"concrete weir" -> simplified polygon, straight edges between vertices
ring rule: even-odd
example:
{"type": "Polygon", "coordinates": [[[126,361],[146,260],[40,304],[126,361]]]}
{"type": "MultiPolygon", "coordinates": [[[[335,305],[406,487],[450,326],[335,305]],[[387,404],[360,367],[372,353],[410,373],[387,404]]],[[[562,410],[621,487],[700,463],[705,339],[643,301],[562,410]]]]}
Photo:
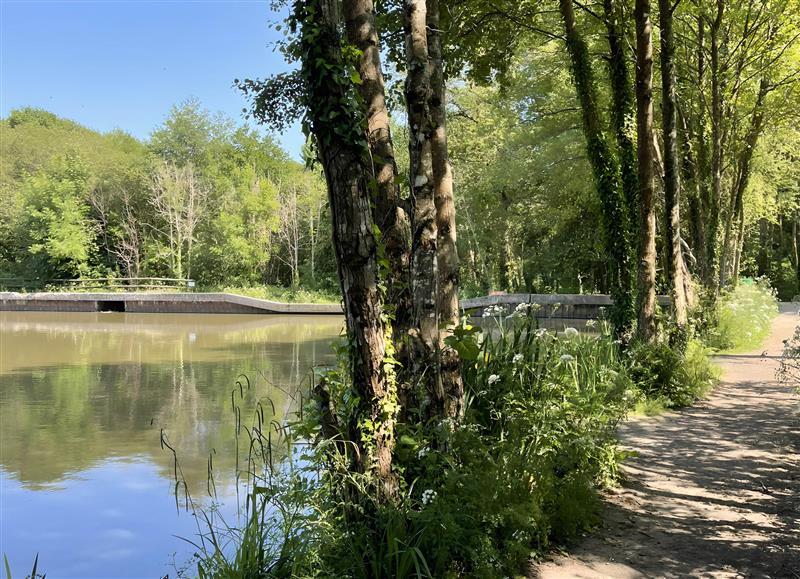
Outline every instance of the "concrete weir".
{"type": "Polygon", "coordinates": [[[0,311],[102,312],[153,313],[234,314],[283,314],[342,315],[342,307],[338,304],[316,304],[284,303],[226,293],[82,293],[52,292],[30,293],[0,292],[0,311]]]}

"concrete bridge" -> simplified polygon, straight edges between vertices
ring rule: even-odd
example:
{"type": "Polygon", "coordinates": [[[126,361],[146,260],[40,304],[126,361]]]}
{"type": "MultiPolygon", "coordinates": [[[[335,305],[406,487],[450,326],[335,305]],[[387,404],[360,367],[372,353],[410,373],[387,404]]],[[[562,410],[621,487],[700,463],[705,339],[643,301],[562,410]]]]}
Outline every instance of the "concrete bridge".
{"type": "MultiPolygon", "coordinates": [[[[342,315],[341,304],[316,304],[284,303],[227,293],[165,293],[121,292],[117,293],[51,292],[30,293],[0,292],[0,311],[114,312],[145,313],[299,314],[328,315],[342,315]]],[[[460,305],[464,311],[473,315],[480,315],[487,307],[502,306],[509,314],[520,304],[538,304],[537,317],[564,319],[594,319],[600,317],[603,311],[613,305],[610,296],[601,294],[501,294],[462,300],[460,305]]],[[[669,299],[660,295],[659,300],[662,306],[669,306],[669,299]]]]}

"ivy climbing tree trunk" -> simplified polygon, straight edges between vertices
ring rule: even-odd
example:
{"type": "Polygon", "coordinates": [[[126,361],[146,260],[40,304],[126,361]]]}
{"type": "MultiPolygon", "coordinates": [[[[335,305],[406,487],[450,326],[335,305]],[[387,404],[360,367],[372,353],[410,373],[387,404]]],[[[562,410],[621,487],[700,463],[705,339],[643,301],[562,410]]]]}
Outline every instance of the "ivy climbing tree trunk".
{"type": "Polygon", "coordinates": [[[446,124],[446,89],[441,44],[438,0],[428,0],[426,13],[428,53],[429,57],[431,92],[430,111],[433,128],[431,147],[434,193],[436,211],[438,280],[437,303],[440,332],[438,348],[440,352],[439,364],[442,384],[442,397],[434,400],[437,414],[444,417],[459,417],[463,411],[464,388],[461,373],[461,360],[455,349],[444,344],[444,340],[459,323],[460,313],[458,294],[459,286],[459,259],[456,243],[456,228],[452,170],[449,160],[446,124]]]}
{"type": "Polygon", "coordinates": [[[358,400],[356,413],[342,429],[359,450],[354,459],[354,469],[374,474],[379,498],[390,501],[397,492],[396,478],[392,469],[397,394],[385,368],[385,330],[382,299],[378,286],[377,253],[370,200],[368,150],[359,120],[362,111],[354,110],[353,85],[342,57],[341,21],[336,0],[301,0],[295,6],[295,15],[300,27],[301,72],[303,79],[309,124],[315,138],[327,185],[333,229],[333,240],[343,298],[348,337],[351,343],[351,366],[353,387],[358,400]]]}
{"type": "MultiPolygon", "coordinates": [[[[604,20],[606,28],[609,47],[609,70],[611,83],[612,105],[611,109],[613,126],[617,144],[623,191],[626,203],[630,239],[636,239],[638,216],[638,182],[636,148],[634,140],[635,116],[635,99],[626,56],[626,28],[621,2],[613,0],[603,0],[604,20]]],[[[630,270],[631,280],[630,284],[632,289],[632,271],[630,270]]]]}
{"type": "Polygon", "coordinates": [[[407,72],[405,91],[409,128],[410,186],[413,207],[411,257],[411,283],[413,300],[414,324],[412,339],[412,369],[423,389],[420,404],[423,415],[435,416],[435,401],[445,399],[438,357],[440,345],[437,287],[439,278],[437,248],[438,236],[432,147],[433,143],[434,123],[430,107],[431,99],[431,72],[426,28],[427,12],[425,0],[405,0],[403,13],[406,48],[407,72]]]}
{"type": "Polygon", "coordinates": [[[711,43],[710,52],[712,93],[711,98],[711,186],[707,214],[707,248],[708,260],[705,284],[711,291],[712,297],[717,295],[719,288],[718,281],[719,253],[717,247],[717,238],[719,227],[720,202],[721,198],[723,151],[722,141],[723,137],[722,76],[720,68],[720,34],[724,14],[725,0],[716,0],[716,12],[715,17],[710,26],[710,33],[711,43]]]}
{"type": "Polygon", "coordinates": [[[653,193],[654,185],[653,152],[652,55],[652,25],[650,17],[650,0],[635,0],[635,17],[637,56],[636,77],[638,177],[640,192],[638,270],[638,318],[637,335],[640,340],[647,343],[654,342],[656,335],[655,317],[656,311],[655,287],[656,279],[656,231],[653,193]]]}
{"type": "Polygon", "coordinates": [[[681,233],[680,200],[681,189],[677,134],[677,109],[675,51],[673,27],[673,12],[672,0],[659,0],[659,17],[661,32],[661,51],[660,55],[662,84],[662,115],[664,147],[664,184],[666,237],[667,263],[672,301],[672,309],[679,336],[684,336],[688,320],[681,233]]]}
{"type": "Polygon", "coordinates": [[[410,248],[408,215],[400,197],[389,113],[386,104],[384,79],[381,67],[379,35],[376,25],[374,4],[372,0],[344,0],[343,9],[348,41],[361,51],[357,66],[360,77],[358,90],[365,104],[368,130],[368,139],[376,188],[376,194],[373,213],[375,224],[379,227],[388,262],[386,303],[394,312],[393,333],[401,359],[403,359],[403,343],[412,321],[412,308],[409,277],[410,248]]]}
{"type": "Polygon", "coordinates": [[[576,91],[582,114],[583,129],[587,145],[587,152],[602,207],[603,240],[608,259],[611,282],[611,294],[614,304],[612,311],[612,320],[617,335],[623,337],[630,335],[635,314],[633,301],[631,245],[628,233],[626,204],[622,189],[619,165],[605,137],[599,114],[597,87],[591,67],[587,45],[577,29],[572,0],[558,0],[566,35],[566,44],[576,91]]]}

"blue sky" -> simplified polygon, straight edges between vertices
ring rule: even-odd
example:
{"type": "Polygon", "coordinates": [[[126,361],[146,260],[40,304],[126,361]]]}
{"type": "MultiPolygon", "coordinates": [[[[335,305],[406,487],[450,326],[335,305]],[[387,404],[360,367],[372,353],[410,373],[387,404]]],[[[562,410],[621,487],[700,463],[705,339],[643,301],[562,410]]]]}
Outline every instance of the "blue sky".
{"type": "MultiPolygon", "coordinates": [[[[234,78],[263,77],[288,68],[273,44],[281,35],[269,26],[279,18],[269,10],[269,0],[166,1],[75,1],[0,0],[0,113],[4,118],[12,109],[27,106],[41,107],[102,132],[118,128],[144,139],[163,121],[172,106],[194,96],[212,112],[221,111],[241,123],[246,100],[231,86],[234,78]]],[[[292,156],[298,157],[303,138],[297,128],[279,137],[292,156]]]]}

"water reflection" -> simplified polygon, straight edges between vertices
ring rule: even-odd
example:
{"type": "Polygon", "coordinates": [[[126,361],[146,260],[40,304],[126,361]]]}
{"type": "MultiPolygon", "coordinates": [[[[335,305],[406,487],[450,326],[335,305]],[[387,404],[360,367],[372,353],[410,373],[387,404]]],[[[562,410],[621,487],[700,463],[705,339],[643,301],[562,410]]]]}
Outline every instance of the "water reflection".
{"type": "Polygon", "coordinates": [[[230,411],[230,393],[238,374],[246,374],[253,383],[252,398],[269,397],[280,415],[296,407],[296,389],[314,366],[332,362],[330,344],[341,332],[342,320],[337,317],[218,315],[107,314],[0,312],[0,477],[3,508],[0,548],[21,571],[37,553],[49,577],[152,577],[165,575],[168,552],[187,553],[186,544],[172,536],[190,537],[195,531],[192,517],[177,514],[171,490],[173,482],[172,455],[162,451],[158,440],[163,428],[180,456],[181,469],[193,495],[200,497],[206,488],[208,453],[212,451],[219,485],[227,487],[225,476],[233,474],[234,423],[230,411]]]}

